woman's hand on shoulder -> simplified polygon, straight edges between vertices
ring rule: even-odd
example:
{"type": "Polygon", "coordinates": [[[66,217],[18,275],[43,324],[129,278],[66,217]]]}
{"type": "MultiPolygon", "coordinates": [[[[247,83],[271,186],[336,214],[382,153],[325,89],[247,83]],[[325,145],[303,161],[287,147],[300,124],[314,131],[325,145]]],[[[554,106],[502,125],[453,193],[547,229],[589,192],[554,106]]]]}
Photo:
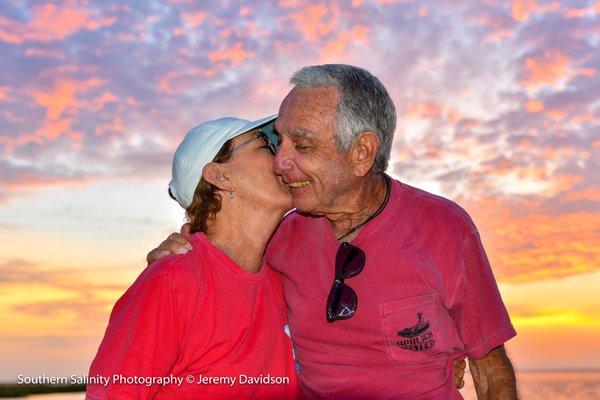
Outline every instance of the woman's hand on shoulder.
{"type": "Polygon", "coordinates": [[[171,233],[166,240],[165,240],[156,248],[150,251],[146,257],[148,264],[150,264],[165,256],[172,254],[184,254],[193,248],[189,242],[190,232],[190,224],[186,223],[181,228],[180,233],[171,233]]]}

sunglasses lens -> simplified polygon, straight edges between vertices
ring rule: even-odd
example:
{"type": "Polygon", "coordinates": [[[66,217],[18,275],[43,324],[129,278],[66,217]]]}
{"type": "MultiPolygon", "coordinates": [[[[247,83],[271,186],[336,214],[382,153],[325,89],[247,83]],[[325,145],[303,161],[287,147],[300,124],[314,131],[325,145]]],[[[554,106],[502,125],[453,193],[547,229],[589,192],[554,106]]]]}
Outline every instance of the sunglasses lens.
{"type": "Polygon", "coordinates": [[[260,131],[264,133],[270,143],[272,143],[276,150],[279,146],[279,138],[273,129],[274,125],[272,123],[267,125],[260,128],[260,131]]]}
{"type": "Polygon", "coordinates": [[[261,131],[261,137],[262,139],[265,143],[272,155],[275,155],[277,151],[277,147],[275,145],[271,140],[268,135],[261,131]]]}
{"type": "Polygon", "coordinates": [[[327,316],[328,320],[345,319],[351,317],[355,312],[357,304],[357,296],[353,289],[342,283],[338,283],[336,282],[330,292],[327,305],[327,316]]]}
{"type": "Polygon", "coordinates": [[[364,267],[366,258],[364,252],[359,248],[348,243],[344,242],[339,247],[336,258],[336,277],[346,279],[354,276],[361,272],[364,267]]]}

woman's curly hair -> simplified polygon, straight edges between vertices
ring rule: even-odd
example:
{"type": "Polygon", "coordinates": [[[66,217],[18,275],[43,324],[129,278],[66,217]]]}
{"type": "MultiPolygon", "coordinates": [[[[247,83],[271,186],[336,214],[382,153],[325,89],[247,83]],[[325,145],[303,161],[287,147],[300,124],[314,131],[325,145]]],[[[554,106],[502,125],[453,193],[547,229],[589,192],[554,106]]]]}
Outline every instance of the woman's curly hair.
{"type": "MultiPolygon", "coordinates": [[[[213,220],[221,208],[222,198],[218,188],[201,177],[199,182],[195,190],[191,204],[186,209],[186,219],[191,224],[190,233],[202,232],[207,233],[207,226],[209,222],[213,220]]],[[[223,156],[232,150],[233,139],[229,139],[222,147],[213,160],[219,163],[228,161],[231,155],[223,156]]]]}

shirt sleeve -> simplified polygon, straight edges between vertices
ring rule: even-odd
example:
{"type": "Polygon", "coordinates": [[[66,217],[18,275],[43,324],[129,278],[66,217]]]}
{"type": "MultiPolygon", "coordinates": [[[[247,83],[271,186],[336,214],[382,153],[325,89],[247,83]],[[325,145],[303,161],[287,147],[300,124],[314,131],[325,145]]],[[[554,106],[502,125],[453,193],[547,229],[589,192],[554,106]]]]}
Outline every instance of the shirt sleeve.
{"type": "Polygon", "coordinates": [[[468,357],[472,359],[479,359],[484,357],[493,349],[501,345],[516,335],[505,306],[503,302],[488,259],[483,247],[478,231],[474,227],[467,232],[459,257],[459,273],[454,297],[456,305],[449,309],[460,337],[466,348],[468,357]]]}
{"type": "Polygon", "coordinates": [[[168,377],[178,355],[177,322],[174,311],[174,291],[165,272],[148,276],[141,275],[138,279],[117,302],[114,307],[103,339],[90,369],[89,377],[101,376],[109,380],[106,385],[96,384],[87,386],[86,399],[152,399],[161,386],[146,383],[153,377],[168,377]],[[133,377],[146,380],[144,384],[127,384],[124,379],[133,377]]]}

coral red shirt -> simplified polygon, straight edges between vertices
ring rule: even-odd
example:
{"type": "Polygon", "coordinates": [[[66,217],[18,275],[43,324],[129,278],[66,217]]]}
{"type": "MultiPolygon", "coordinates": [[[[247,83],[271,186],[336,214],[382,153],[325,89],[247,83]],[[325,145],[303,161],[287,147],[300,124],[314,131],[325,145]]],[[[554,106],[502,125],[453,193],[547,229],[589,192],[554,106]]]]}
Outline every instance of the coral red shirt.
{"type": "Polygon", "coordinates": [[[90,369],[89,377],[103,376],[110,379],[110,384],[88,385],[86,399],[236,399],[245,398],[268,399],[286,399],[295,397],[298,389],[291,349],[291,341],[284,331],[286,320],[280,277],[266,264],[258,273],[252,274],[244,270],[210,242],[203,233],[193,234],[190,240],[193,250],[184,255],[164,257],[147,268],[114,306],[106,333],[90,369]],[[128,384],[134,377],[159,380],[128,384]],[[178,384],[176,378],[184,380],[178,384]]]}
{"type": "Polygon", "coordinates": [[[270,243],[266,258],[274,268],[282,273],[285,297],[288,305],[288,317],[296,358],[300,366],[300,378],[307,397],[346,399],[462,399],[453,381],[452,361],[467,355],[475,359],[480,358],[515,335],[477,231],[467,213],[453,202],[393,180],[389,202],[380,215],[365,225],[352,242],[366,253],[366,263],[362,273],[345,281],[357,294],[359,303],[353,318],[327,323],[325,310],[328,296],[334,278],[336,252],[340,245],[327,219],[293,213],[284,220],[270,243]]]}

